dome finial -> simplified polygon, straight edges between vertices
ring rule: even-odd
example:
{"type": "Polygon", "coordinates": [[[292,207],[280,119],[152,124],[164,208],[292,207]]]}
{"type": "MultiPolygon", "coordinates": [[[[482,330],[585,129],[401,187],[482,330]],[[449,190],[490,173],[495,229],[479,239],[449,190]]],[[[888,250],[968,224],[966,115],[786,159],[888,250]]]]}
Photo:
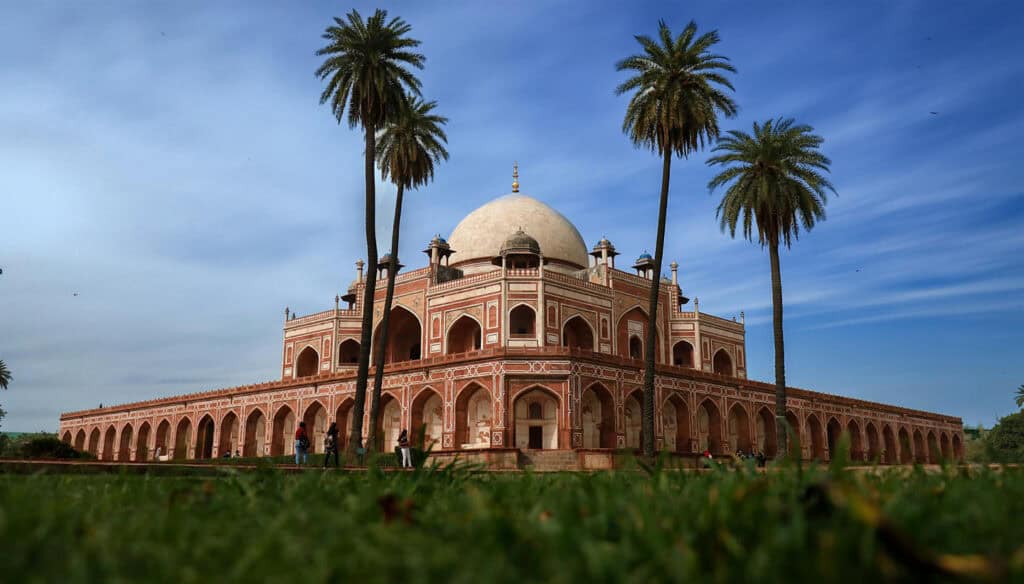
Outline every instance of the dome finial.
{"type": "Polygon", "coordinates": [[[512,192],[517,193],[519,192],[518,171],[518,165],[517,161],[514,161],[513,175],[512,192]]]}

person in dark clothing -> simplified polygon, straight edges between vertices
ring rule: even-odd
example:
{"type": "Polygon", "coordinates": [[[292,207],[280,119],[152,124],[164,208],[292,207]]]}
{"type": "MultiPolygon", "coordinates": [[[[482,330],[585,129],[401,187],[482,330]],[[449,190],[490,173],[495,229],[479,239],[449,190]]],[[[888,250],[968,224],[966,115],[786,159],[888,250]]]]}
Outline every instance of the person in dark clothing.
{"type": "Polygon", "coordinates": [[[400,434],[398,441],[402,456],[401,464],[403,468],[412,468],[412,464],[409,439],[407,430],[403,429],[400,434]]]}
{"type": "Polygon", "coordinates": [[[300,464],[300,459],[303,464],[308,461],[309,438],[306,430],[306,426],[305,422],[300,422],[298,428],[295,433],[295,446],[294,444],[295,462],[296,465],[300,464]]]}
{"type": "Polygon", "coordinates": [[[326,433],[324,440],[324,451],[325,455],[324,460],[324,468],[327,468],[330,457],[333,453],[334,459],[335,467],[339,467],[338,440],[338,430],[336,422],[332,422],[326,433]]]}

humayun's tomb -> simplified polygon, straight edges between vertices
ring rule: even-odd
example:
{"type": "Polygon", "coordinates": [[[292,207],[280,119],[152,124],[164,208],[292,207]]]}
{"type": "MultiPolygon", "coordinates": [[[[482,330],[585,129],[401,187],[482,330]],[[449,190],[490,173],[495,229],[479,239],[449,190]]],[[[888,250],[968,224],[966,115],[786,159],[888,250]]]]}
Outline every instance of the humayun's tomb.
{"type": "MultiPolygon", "coordinates": [[[[426,246],[427,266],[398,274],[385,356],[381,427],[385,449],[393,448],[401,428],[422,429],[437,458],[460,456],[496,467],[610,468],[618,451],[640,447],[643,354],[650,349],[657,356],[655,445],[687,462],[706,449],[714,453],[759,450],[775,456],[774,386],[748,379],[744,322],[701,313],[697,299],[687,311],[675,261],[671,263],[671,279],[662,278],[655,347],[645,347],[648,293],[655,274],[653,258],[643,253],[632,266],[632,273],[616,268],[617,249],[604,237],[589,250],[575,225],[548,205],[520,193],[514,192],[482,206],[465,217],[446,240],[437,236],[426,246]]],[[[296,422],[303,419],[312,430],[313,449],[320,452],[325,427],[336,420],[344,440],[351,425],[362,310],[363,264],[359,261],[355,279],[331,309],[300,317],[285,310],[280,381],[236,387],[61,414],[61,439],[106,460],[139,461],[168,458],[179,459],[290,454],[296,422]]],[[[789,390],[787,419],[798,432],[802,458],[828,460],[841,432],[849,433],[852,458],[892,464],[962,458],[963,432],[960,418],[793,388],[789,390]]],[[[375,328],[380,321],[389,269],[400,264],[384,256],[373,309],[375,328]]]]}

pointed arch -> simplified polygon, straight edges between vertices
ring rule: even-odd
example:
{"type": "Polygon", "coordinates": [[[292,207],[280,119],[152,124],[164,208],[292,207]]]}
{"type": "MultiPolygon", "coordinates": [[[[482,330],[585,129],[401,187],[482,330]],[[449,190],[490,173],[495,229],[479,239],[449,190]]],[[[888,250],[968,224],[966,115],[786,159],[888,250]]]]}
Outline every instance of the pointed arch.
{"type": "Polygon", "coordinates": [[[295,378],[303,378],[318,375],[320,359],[319,354],[312,346],[307,346],[300,351],[296,360],[295,373],[295,378]]]}
{"type": "Polygon", "coordinates": [[[913,462],[913,446],[911,440],[910,434],[906,427],[900,427],[898,433],[900,457],[899,458],[901,464],[909,464],[913,462]]]}
{"type": "Polygon", "coordinates": [[[89,437],[88,450],[93,456],[98,457],[101,437],[101,432],[98,427],[94,427],[90,433],[89,437]]]}
{"type": "Polygon", "coordinates": [[[706,397],[697,408],[697,422],[698,450],[702,452],[707,450],[714,454],[722,454],[727,447],[722,438],[722,417],[718,408],[712,399],[706,397]]]}
{"type": "Polygon", "coordinates": [[[240,425],[238,416],[233,410],[225,414],[220,423],[220,434],[218,442],[218,454],[223,457],[226,454],[233,457],[239,455],[240,440],[240,425]]]}
{"type": "Polygon", "coordinates": [[[881,447],[880,437],[877,428],[873,422],[869,421],[865,426],[865,433],[867,445],[866,460],[877,464],[880,461],[881,447]]]}
{"type": "Polygon", "coordinates": [[[310,441],[309,452],[312,453],[322,452],[324,439],[327,430],[328,420],[327,408],[318,400],[314,399],[306,408],[302,421],[306,424],[306,430],[310,441]]]}
{"type": "Polygon", "coordinates": [[[131,447],[133,435],[133,427],[131,423],[126,423],[121,430],[117,454],[117,460],[121,462],[127,462],[131,461],[131,447]]]}
{"type": "Polygon", "coordinates": [[[733,404],[729,411],[728,421],[729,443],[729,453],[733,453],[739,450],[745,453],[751,452],[751,444],[749,428],[749,417],[746,408],[739,402],[733,404]]]}
{"type": "Polygon", "coordinates": [[[959,433],[954,433],[951,439],[952,445],[953,459],[959,462],[963,459],[963,446],[962,439],[959,433]]]}
{"type": "Polygon", "coordinates": [[[397,444],[403,425],[401,406],[398,398],[390,392],[382,392],[379,409],[380,413],[377,423],[376,434],[378,444],[377,445],[381,452],[391,452],[397,444]]]}
{"type": "Polygon", "coordinates": [[[412,402],[411,411],[411,422],[409,430],[411,438],[416,444],[424,449],[431,448],[440,449],[442,445],[443,431],[443,399],[440,393],[430,387],[425,387],[417,393],[412,402]]]}
{"type": "Polygon", "coordinates": [[[837,450],[840,438],[842,434],[842,426],[834,416],[829,418],[826,427],[826,435],[829,459],[835,458],[837,454],[837,450]]]}
{"type": "Polygon", "coordinates": [[[154,449],[154,459],[159,460],[162,458],[166,459],[170,452],[171,448],[171,425],[169,419],[165,418],[158,424],[155,438],[154,449]]]}
{"type": "Polygon", "coordinates": [[[720,348],[714,355],[713,360],[713,373],[731,377],[735,376],[735,372],[733,366],[733,359],[729,352],[724,348],[720,348]]]}
{"type": "Polygon", "coordinates": [[[242,453],[244,457],[256,457],[263,456],[265,451],[266,423],[267,419],[265,414],[260,407],[254,407],[246,417],[245,430],[242,453]]]}
{"type": "Polygon", "coordinates": [[[594,339],[595,335],[590,323],[579,315],[574,315],[565,321],[562,327],[562,345],[568,347],[588,351],[593,351],[595,347],[594,339]]]}
{"type": "Polygon", "coordinates": [[[338,430],[338,447],[339,451],[343,451],[347,447],[353,423],[354,411],[354,401],[353,397],[345,397],[338,405],[335,412],[335,420],[338,430]]]}
{"type": "Polygon", "coordinates": [[[70,430],[65,430],[62,435],[61,440],[64,444],[72,445],[73,440],[70,430]]]}
{"type": "Polygon", "coordinates": [[[898,444],[895,433],[890,425],[884,424],[882,431],[882,437],[883,449],[881,455],[881,460],[886,464],[896,464],[899,460],[898,456],[899,452],[898,444]]]}
{"type": "Polygon", "coordinates": [[[611,392],[602,383],[596,382],[588,386],[581,394],[581,414],[584,448],[603,448],[612,449],[616,447],[615,415],[614,400],[611,392]]]}
{"type": "Polygon", "coordinates": [[[183,460],[189,458],[189,447],[191,443],[192,424],[188,416],[182,416],[177,425],[175,430],[173,454],[173,459],[178,460],[183,460]]]}
{"type": "Polygon", "coordinates": [[[558,449],[560,445],[560,400],[557,394],[543,385],[534,385],[516,395],[513,402],[514,424],[514,444],[518,449],[558,449]]]}
{"type": "MultiPolygon", "coordinates": [[[[617,348],[619,356],[627,358],[639,358],[634,356],[638,353],[643,356],[646,346],[647,333],[650,321],[646,310],[638,304],[629,309],[620,316],[616,325],[617,348]],[[637,337],[640,341],[639,345],[631,341],[631,337],[637,337]]],[[[656,363],[662,363],[661,347],[662,343],[660,327],[655,326],[655,345],[654,350],[656,363]]]]}
{"type": "MultiPolygon", "coordinates": [[[[386,343],[384,351],[384,363],[387,364],[417,360],[421,358],[422,324],[418,315],[401,305],[394,304],[390,313],[386,343]]],[[[377,323],[374,333],[372,345],[374,349],[372,355],[374,363],[377,357],[377,348],[380,342],[380,323],[377,323]]]]}
{"type": "Polygon", "coordinates": [[[933,430],[929,430],[926,435],[927,451],[927,461],[931,464],[936,464],[942,459],[936,434],[933,430]]]}
{"type": "Polygon", "coordinates": [[[464,314],[457,318],[448,329],[446,336],[446,354],[450,355],[464,353],[471,351],[482,349],[482,328],[480,322],[470,315],[464,314]]]}
{"type": "Polygon", "coordinates": [[[531,305],[521,303],[511,308],[509,315],[509,337],[514,338],[536,338],[536,325],[537,317],[536,312],[531,305]]]}
{"type": "Polygon", "coordinates": [[[643,430],[642,415],[643,393],[642,389],[636,388],[628,393],[623,401],[623,426],[625,430],[625,448],[640,449],[643,442],[643,430]]]}
{"type": "Polygon", "coordinates": [[[802,432],[802,427],[796,414],[792,410],[787,410],[785,418],[788,425],[787,431],[788,433],[788,443],[789,454],[794,457],[798,458],[802,456],[801,449],[806,439],[806,432],[802,432]]]}
{"type": "Polygon", "coordinates": [[[672,364],[677,367],[694,368],[694,346],[687,340],[680,340],[673,345],[672,364]]]}
{"type": "Polygon", "coordinates": [[[949,435],[944,430],[940,435],[939,441],[941,457],[943,461],[949,461],[953,460],[949,435]]]}
{"type": "Polygon", "coordinates": [[[136,441],[136,448],[135,461],[148,461],[150,457],[149,454],[149,447],[150,437],[152,429],[149,421],[143,421],[139,426],[136,441]]]}
{"type": "Polygon", "coordinates": [[[213,458],[213,451],[215,431],[215,424],[211,415],[208,413],[202,416],[197,426],[197,436],[194,457],[196,459],[209,459],[213,458]]]}
{"type": "Polygon", "coordinates": [[[102,459],[105,461],[111,461],[115,460],[116,430],[114,426],[110,424],[104,435],[104,440],[102,454],[102,459]]]}
{"type": "Polygon", "coordinates": [[[490,434],[493,424],[493,400],[490,392],[478,383],[472,382],[462,388],[456,396],[455,405],[455,431],[454,448],[478,448],[490,446],[490,434]]]}
{"type": "Polygon", "coordinates": [[[760,452],[764,453],[765,457],[774,459],[777,455],[777,432],[775,419],[771,410],[766,406],[762,406],[758,411],[755,421],[755,449],[760,452]]]}
{"type": "Polygon", "coordinates": [[[858,422],[852,418],[848,421],[846,430],[849,436],[850,442],[850,459],[853,461],[860,461],[864,460],[864,456],[861,431],[858,422]]]}
{"type": "Polygon", "coordinates": [[[296,417],[294,412],[289,405],[283,404],[276,410],[272,423],[271,446],[271,456],[277,456],[290,455],[294,453],[294,436],[296,429],[296,417]]]}
{"type": "Polygon", "coordinates": [[[826,454],[826,441],[824,438],[822,425],[815,414],[810,414],[807,418],[807,432],[809,436],[811,448],[811,458],[815,460],[825,460],[826,454]]]}
{"type": "Polygon", "coordinates": [[[349,338],[342,341],[339,345],[337,353],[337,360],[338,366],[345,367],[352,366],[356,366],[358,363],[360,347],[359,341],[353,338],[349,338]]]}
{"type": "Polygon", "coordinates": [[[922,464],[927,462],[927,452],[924,437],[920,429],[915,428],[912,434],[913,444],[914,462],[922,464]]]}
{"type": "Polygon", "coordinates": [[[74,444],[75,449],[81,451],[85,451],[86,443],[86,434],[84,429],[79,429],[75,437],[74,444]]]}
{"type": "Polygon", "coordinates": [[[690,434],[690,417],[688,408],[684,399],[674,392],[665,401],[662,408],[663,416],[663,432],[666,450],[681,453],[691,453],[690,434]]]}

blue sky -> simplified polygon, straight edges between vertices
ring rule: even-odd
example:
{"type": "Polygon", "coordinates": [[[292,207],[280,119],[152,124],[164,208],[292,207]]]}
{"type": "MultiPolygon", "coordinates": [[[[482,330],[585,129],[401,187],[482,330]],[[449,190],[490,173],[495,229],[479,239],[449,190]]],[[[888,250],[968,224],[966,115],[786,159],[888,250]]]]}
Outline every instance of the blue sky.
{"type": "MultiPolygon", "coordinates": [[[[1012,2],[705,2],[620,2],[386,3],[385,8],[409,21],[427,59],[423,91],[449,119],[450,158],[431,185],[408,196],[400,255],[413,268],[423,264],[419,251],[434,233],[447,234],[468,211],[510,190],[511,161],[519,160],[522,189],[570,216],[590,245],[606,234],[629,259],[652,246],[661,163],[649,153],[632,147],[620,130],[626,98],[614,96],[616,60],[638,51],[633,34],[654,34],[659,17],[679,31],[691,18],[722,35],[719,51],[733,59],[739,115],[723,127],[749,129],[751,121],[790,115],[823,134],[839,196],[829,201],[829,219],[783,254],[788,380],[791,385],[962,416],[966,424],[990,423],[1013,410],[1012,393],[1024,380],[1024,140],[1020,87],[1024,87],[1024,8],[1012,2]]],[[[117,3],[13,2],[0,5],[0,268],[0,355],[15,375],[10,390],[0,395],[6,431],[56,429],[59,412],[273,379],[278,375],[284,306],[303,313],[325,309],[354,276],[353,261],[363,256],[361,135],[336,122],[318,102],[321,84],[314,76],[323,28],[353,4],[242,2],[117,3]]],[[[720,234],[713,212],[718,198],[707,193],[706,151],[674,163],[665,261],[678,260],[683,289],[707,311],[729,317],[746,311],[751,378],[773,379],[768,255],[755,245],[720,234]]],[[[380,184],[380,241],[388,241],[393,188],[380,184]]],[[[378,5],[356,3],[365,15],[378,5]]]]}

